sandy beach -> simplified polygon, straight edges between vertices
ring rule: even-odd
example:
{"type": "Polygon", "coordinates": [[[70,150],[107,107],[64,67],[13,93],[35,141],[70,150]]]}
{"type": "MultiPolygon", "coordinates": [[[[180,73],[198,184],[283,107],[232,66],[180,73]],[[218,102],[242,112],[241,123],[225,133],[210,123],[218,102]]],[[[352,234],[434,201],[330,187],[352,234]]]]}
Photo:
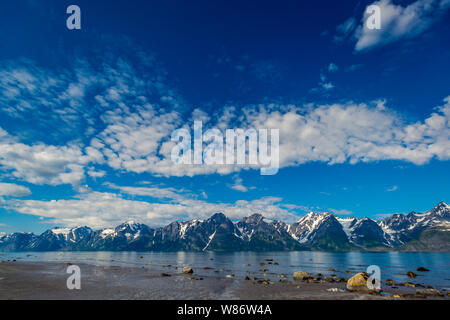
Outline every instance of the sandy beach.
{"type": "Polygon", "coordinates": [[[0,299],[62,299],[66,300],[75,299],[129,299],[133,300],[146,299],[247,299],[254,300],[277,299],[331,299],[335,300],[388,299],[449,299],[446,292],[443,297],[435,296],[415,296],[416,289],[402,286],[395,288],[388,287],[383,289],[384,295],[352,292],[346,290],[346,283],[340,282],[329,283],[324,281],[309,282],[292,280],[292,275],[267,275],[261,274],[259,278],[253,274],[246,279],[237,277],[227,278],[227,272],[218,270],[212,272],[204,270],[197,270],[192,274],[183,274],[179,267],[167,266],[165,272],[147,267],[130,267],[96,266],[88,264],[79,264],[81,271],[81,290],[67,290],[66,282],[70,274],[66,273],[69,263],[51,262],[5,261],[0,264],[0,299]]]}

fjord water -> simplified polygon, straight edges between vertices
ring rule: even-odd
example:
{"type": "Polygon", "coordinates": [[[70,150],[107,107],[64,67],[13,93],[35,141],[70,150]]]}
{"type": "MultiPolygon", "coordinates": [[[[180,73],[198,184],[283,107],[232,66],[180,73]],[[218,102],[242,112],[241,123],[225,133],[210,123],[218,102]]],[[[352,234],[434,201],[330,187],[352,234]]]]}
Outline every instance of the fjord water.
{"type": "Polygon", "coordinates": [[[181,272],[173,267],[192,266],[196,274],[202,275],[221,276],[225,273],[235,275],[235,279],[243,278],[247,275],[251,276],[259,274],[261,276],[260,268],[265,268],[268,275],[283,274],[290,276],[295,271],[299,270],[326,275],[335,274],[339,277],[349,278],[353,274],[364,271],[370,265],[380,266],[382,283],[389,278],[399,282],[409,281],[444,289],[450,290],[450,253],[416,253],[394,252],[373,253],[367,252],[351,252],[341,253],[306,251],[294,251],[292,252],[235,252],[229,253],[207,252],[27,252],[5,253],[0,254],[0,260],[14,259],[28,261],[66,262],[101,266],[144,267],[167,272],[167,264],[172,266],[172,272],[181,272]],[[406,271],[412,271],[420,275],[416,279],[411,279],[406,276],[406,271]],[[429,272],[419,272],[415,270],[419,267],[424,267],[430,270],[429,272]],[[273,259],[278,265],[268,264],[267,259],[273,259]],[[330,267],[337,271],[329,271],[330,267]],[[205,267],[212,268],[205,271],[205,267]],[[345,273],[346,269],[352,273],[345,273]],[[266,265],[260,266],[263,261],[266,265]]]}

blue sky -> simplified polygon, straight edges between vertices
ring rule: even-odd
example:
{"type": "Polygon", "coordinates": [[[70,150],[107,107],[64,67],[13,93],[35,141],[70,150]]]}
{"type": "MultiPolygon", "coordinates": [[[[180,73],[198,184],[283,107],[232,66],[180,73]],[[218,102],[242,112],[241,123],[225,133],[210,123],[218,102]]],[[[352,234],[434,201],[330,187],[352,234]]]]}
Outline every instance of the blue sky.
{"type": "Polygon", "coordinates": [[[40,232],[52,226],[87,225],[96,228],[116,225],[130,218],[156,227],[171,221],[207,217],[220,210],[235,220],[258,211],[268,217],[291,222],[309,211],[330,211],[343,216],[381,218],[389,214],[428,210],[441,201],[449,202],[450,154],[450,41],[450,0],[383,1],[190,1],[29,1],[2,3],[0,45],[0,232],[29,231],[40,232]],[[171,133],[178,128],[192,128],[193,120],[202,120],[206,128],[276,128],[280,130],[280,171],[275,175],[263,176],[258,169],[240,166],[177,165],[170,161],[171,133]],[[381,30],[364,29],[365,9],[370,3],[381,7],[381,30]],[[81,30],[67,30],[66,7],[76,3],[81,9],[81,30]]]}

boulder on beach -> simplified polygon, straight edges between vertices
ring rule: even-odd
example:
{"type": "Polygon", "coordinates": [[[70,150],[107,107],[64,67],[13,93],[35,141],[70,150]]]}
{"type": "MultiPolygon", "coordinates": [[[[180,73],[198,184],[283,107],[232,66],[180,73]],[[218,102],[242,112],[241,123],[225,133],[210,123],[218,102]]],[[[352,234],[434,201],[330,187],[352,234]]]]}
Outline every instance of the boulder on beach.
{"type": "Polygon", "coordinates": [[[183,268],[183,273],[186,274],[192,274],[193,272],[193,271],[192,267],[187,266],[183,268]]]}
{"type": "Polygon", "coordinates": [[[416,292],[417,295],[432,296],[443,296],[443,295],[440,291],[430,288],[432,289],[417,289],[416,292]]]}
{"type": "Polygon", "coordinates": [[[311,278],[311,274],[307,272],[301,271],[296,271],[295,273],[294,271],[293,278],[295,280],[299,280],[301,281],[306,280],[311,278]]]}
{"type": "Polygon", "coordinates": [[[225,276],[227,277],[225,278],[229,279],[233,279],[234,277],[234,276],[229,274],[225,276]]]}
{"type": "Polygon", "coordinates": [[[347,281],[347,289],[351,291],[369,291],[368,287],[367,286],[367,281],[369,277],[368,273],[362,272],[356,274],[347,281]]]}

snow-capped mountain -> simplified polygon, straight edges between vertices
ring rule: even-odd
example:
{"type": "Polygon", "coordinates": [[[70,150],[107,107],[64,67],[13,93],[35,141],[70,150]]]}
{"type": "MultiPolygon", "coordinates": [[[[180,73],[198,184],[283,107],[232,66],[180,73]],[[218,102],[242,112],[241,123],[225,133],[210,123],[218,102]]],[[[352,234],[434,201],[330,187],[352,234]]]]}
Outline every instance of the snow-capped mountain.
{"type": "Polygon", "coordinates": [[[165,227],[156,229],[155,232],[153,248],[160,250],[194,250],[199,251],[214,250],[219,251],[234,250],[238,250],[241,240],[239,231],[230,219],[221,213],[216,213],[208,219],[203,221],[199,220],[194,220],[186,222],[174,222],[165,227]]]}
{"type": "Polygon", "coordinates": [[[131,220],[120,225],[113,229],[111,228],[104,229],[91,233],[90,239],[83,244],[82,248],[95,248],[99,250],[109,250],[113,251],[120,250],[137,250],[151,240],[153,236],[154,230],[144,224],[134,222],[131,220]]]}
{"type": "Polygon", "coordinates": [[[411,212],[407,215],[395,214],[378,222],[379,225],[386,234],[390,242],[395,245],[404,244],[418,237],[423,230],[430,228],[434,228],[448,230],[450,229],[450,206],[442,201],[432,209],[424,213],[411,212]]]}
{"type": "Polygon", "coordinates": [[[0,251],[42,251],[65,250],[134,250],[173,251],[177,250],[198,251],[232,251],[247,250],[260,251],[299,250],[312,249],[336,251],[361,250],[375,250],[450,251],[450,206],[443,202],[425,213],[412,212],[406,215],[395,214],[379,222],[365,217],[358,219],[353,217],[341,218],[329,213],[318,213],[310,212],[296,222],[290,225],[281,221],[266,219],[260,214],[254,214],[234,223],[222,213],[217,213],[205,220],[193,220],[185,222],[173,222],[166,226],[153,229],[144,224],[128,221],[114,228],[108,228],[95,231],[88,227],[62,228],[52,228],[39,235],[28,233],[15,233],[8,235],[0,235],[0,251]]]}
{"type": "Polygon", "coordinates": [[[378,247],[382,246],[391,247],[395,245],[390,239],[387,235],[377,223],[373,220],[369,218],[365,217],[355,221],[352,225],[349,230],[349,241],[353,244],[368,248],[374,247],[378,247]]]}
{"type": "Polygon", "coordinates": [[[242,235],[242,238],[246,243],[247,248],[251,250],[261,251],[280,250],[287,250],[302,249],[302,246],[287,232],[288,225],[280,221],[266,219],[260,214],[254,214],[249,217],[246,217],[237,223],[237,227],[242,235]]]}
{"type": "Polygon", "coordinates": [[[87,238],[91,236],[92,230],[88,227],[76,227],[74,228],[56,228],[48,230],[36,238],[31,242],[30,247],[34,249],[39,251],[44,250],[56,250],[70,248],[74,245],[81,243],[87,238]]]}
{"type": "Polygon", "coordinates": [[[350,249],[350,243],[341,223],[337,219],[334,215],[328,212],[324,213],[318,213],[311,212],[289,227],[289,232],[293,238],[297,240],[301,243],[311,247],[314,247],[326,250],[341,250],[350,249]]]}
{"type": "Polygon", "coordinates": [[[0,238],[0,249],[4,251],[24,251],[29,249],[31,243],[35,240],[37,236],[32,233],[26,233],[20,232],[22,233],[15,233],[1,237],[0,238]]]}

